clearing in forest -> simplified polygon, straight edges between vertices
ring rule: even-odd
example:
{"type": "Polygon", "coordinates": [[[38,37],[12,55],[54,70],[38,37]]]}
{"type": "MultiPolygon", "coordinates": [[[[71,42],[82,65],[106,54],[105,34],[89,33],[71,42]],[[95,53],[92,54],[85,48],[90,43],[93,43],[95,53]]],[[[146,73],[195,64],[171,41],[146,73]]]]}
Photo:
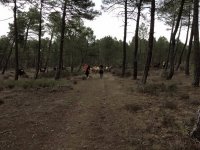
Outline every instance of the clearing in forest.
{"type": "Polygon", "coordinates": [[[45,88],[37,89],[7,89],[0,92],[1,101],[0,108],[0,149],[5,150],[38,150],[42,149],[49,150],[81,150],[85,149],[90,150],[121,150],[144,149],[196,149],[200,148],[196,141],[190,139],[189,134],[192,129],[195,122],[196,112],[200,103],[199,96],[200,90],[192,88],[190,84],[190,79],[179,74],[171,81],[166,81],[161,79],[157,71],[150,73],[149,82],[146,86],[139,85],[139,80],[135,81],[130,78],[120,78],[107,73],[102,80],[96,75],[93,74],[88,80],[74,79],[78,82],[71,87],[64,86],[57,89],[45,88]]]}

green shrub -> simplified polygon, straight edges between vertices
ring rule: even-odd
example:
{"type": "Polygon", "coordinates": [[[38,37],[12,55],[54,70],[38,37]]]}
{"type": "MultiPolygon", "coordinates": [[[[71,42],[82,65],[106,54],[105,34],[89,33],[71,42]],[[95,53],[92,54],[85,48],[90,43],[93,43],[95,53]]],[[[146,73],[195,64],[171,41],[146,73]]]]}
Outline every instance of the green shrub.
{"type": "Polygon", "coordinates": [[[37,80],[17,80],[19,81],[8,80],[2,81],[0,82],[1,88],[7,88],[12,89],[16,87],[23,88],[23,89],[36,88],[43,88],[50,87],[63,86],[67,84],[66,80],[57,80],[59,81],[52,79],[39,79],[37,80]]]}

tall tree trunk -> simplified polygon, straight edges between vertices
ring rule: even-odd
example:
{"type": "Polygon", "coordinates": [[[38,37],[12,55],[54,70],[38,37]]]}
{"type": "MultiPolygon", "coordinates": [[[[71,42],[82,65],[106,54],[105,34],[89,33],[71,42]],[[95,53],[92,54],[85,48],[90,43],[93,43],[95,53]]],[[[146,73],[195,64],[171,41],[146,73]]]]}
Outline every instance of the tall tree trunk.
{"type": "Polygon", "coordinates": [[[189,32],[190,26],[190,7],[189,10],[189,16],[188,20],[189,18],[187,31],[185,43],[180,55],[176,69],[177,70],[178,70],[180,66],[182,61],[182,57],[187,45],[189,32]]]}
{"type": "Polygon", "coordinates": [[[181,3],[181,4],[177,20],[176,24],[175,29],[172,35],[172,46],[170,52],[170,68],[169,73],[167,77],[168,80],[172,79],[172,78],[174,74],[174,61],[175,57],[174,53],[175,49],[175,44],[176,40],[175,39],[176,33],[177,33],[181,18],[183,10],[183,5],[184,7],[185,0],[182,0],[181,3]]]}
{"type": "Polygon", "coordinates": [[[177,59],[177,55],[179,47],[180,42],[180,38],[182,27],[182,19],[181,21],[179,31],[176,43],[175,48],[174,56],[175,54],[174,59],[175,59],[174,62],[175,60],[174,65],[176,65],[177,59]]]}
{"type": "Polygon", "coordinates": [[[4,51],[1,58],[0,63],[0,69],[4,68],[3,67],[3,63],[4,59],[6,56],[6,50],[4,50],[4,51]]]}
{"type": "MultiPolygon", "coordinates": [[[[80,71],[85,59],[87,55],[87,49],[85,55],[83,55],[83,51],[81,49],[81,62],[78,70],[76,71],[79,72],[80,71]]],[[[99,63],[100,65],[100,61],[98,61],[99,63]]],[[[97,59],[100,60],[100,58],[97,59]]]]}
{"type": "Polygon", "coordinates": [[[55,78],[57,81],[60,77],[61,72],[62,68],[63,60],[63,54],[64,42],[65,28],[66,23],[65,20],[66,14],[67,0],[64,0],[63,12],[62,16],[62,20],[61,33],[60,48],[59,60],[59,64],[56,74],[55,78]]]}
{"type": "Polygon", "coordinates": [[[24,44],[23,48],[23,52],[27,55],[24,56],[26,56],[26,60],[25,63],[28,68],[28,59],[27,46],[28,37],[30,26],[31,21],[30,19],[27,25],[26,31],[24,44]]]}
{"type": "Polygon", "coordinates": [[[190,65],[190,57],[193,43],[193,37],[194,35],[193,28],[194,30],[193,25],[192,23],[192,29],[191,30],[189,43],[188,50],[186,57],[185,68],[185,75],[190,75],[190,73],[189,69],[190,67],[189,68],[190,65]]]}
{"type": "Polygon", "coordinates": [[[145,66],[144,72],[143,76],[142,83],[145,84],[147,79],[148,74],[151,62],[152,55],[153,45],[154,33],[154,29],[155,13],[155,0],[152,0],[151,3],[151,22],[150,27],[149,40],[148,49],[148,53],[145,66]]]}
{"type": "Polygon", "coordinates": [[[45,66],[43,67],[47,68],[49,60],[51,48],[52,46],[52,42],[54,34],[53,29],[52,31],[49,43],[48,47],[47,60],[46,58],[45,66]]]}
{"type": "Polygon", "coordinates": [[[8,63],[13,50],[14,41],[13,40],[11,47],[7,58],[4,66],[2,72],[2,74],[4,74],[7,68],[8,63]]]}
{"type": "Polygon", "coordinates": [[[125,18],[124,29],[124,33],[123,48],[123,56],[122,71],[122,76],[123,78],[125,74],[126,64],[126,45],[127,31],[127,0],[125,0],[125,8],[124,6],[125,13],[124,20],[125,18]]]}
{"type": "Polygon", "coordinates": [[[165,72],[168,68],[169,60],[171,47],[172,41],[172,36],[174,31],[175,23],[175,16],[174,14],[173,20],[171,32],[170,39],[169,47],[166,61],[165,70],[165,72]]]}
{"type": "Polygon", "coordinates": [[[199,17],[198,19],[199,15],[199,0],[194,0],[194,14],[193,21],[194,31],[193,29],[194,33],[194,71],[193,86],[197,87],[199,86],[200,70],[200,58],[199,60],[200,56],[199,43],[199,22],[198,24],[199,17]]]}
{"type": "Polygon", "coordinates": [[[134,52],[134,56],[133,60],[134,58],[133,67],[133,79],[136,80],[137,79],[137,75],[138,63],[137,52],[138,54],[138,40],[139,26],[140,20],[141,8],[142,0],[140,0],[138,6],[137,20],[136,23],[135,38],[135,47],[134,52]]]}
{"type": "Polygon", "coordinates": [[[41,7],[40,5],[40,14],[39,29],[39,34],[38,38],[39,38],[38,52],[37,61],[36,70],[35,77],[33,78],[37,79],[38,77],[39,70],[40,68],[40,64],[41,50],[41,42],[42,28],[42,12],[43,4],[43,0],[41,0],[40,3],[41,7]]]}
{"type": "Polygon", "coordinates": [[[18,33],[17,18],[17,0],[14,0],[14,11],[13,9],[14,13],[14,30],[15,36],[14,34],[15,48],[15,80],[18,80],[19,73],[18,75],[19,66],[18,53],[18,33]]]}

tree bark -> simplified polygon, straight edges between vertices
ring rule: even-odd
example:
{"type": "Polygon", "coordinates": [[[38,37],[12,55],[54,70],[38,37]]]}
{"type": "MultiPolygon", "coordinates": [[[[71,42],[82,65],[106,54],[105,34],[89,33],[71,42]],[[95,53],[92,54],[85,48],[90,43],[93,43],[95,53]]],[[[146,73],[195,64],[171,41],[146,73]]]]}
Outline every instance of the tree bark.
{"type": "Polygon", "coordinates": [[[190,26],[190,8],[189,11],[189,16],[188,20],[189,18],[187,31],[185,43],[180,55],[176,69],[177,70],[178,70],[180,66],[182,61],[182,57],[187,45],[189,32],[190,26]]]}
{"type": "Polygon", "coordinates": [[[181,3],[181,4],[177,20],[176,24],[175,29],[172,35],[172,46],[170,52],[170,68],[169,73],[167,77],[167,80],[173,79],[172,78],[174,74],[174,67],[175,53],[174,55],[175,48],[175,44],[176,40],[175,39],[176,33],[177,33],[181,18],[183,10],[183,5],[184,7],[185,0],[182,0],[181,3]]]}
{"type": "Polygon", "coordinates": [[[200,56],[199,43],[199,25],[198,27],[199,23],[198,24],[199,17],[198,19],[199,15],[199,0],[194,0],[194,14],[193,21],[194,25],[193,23],[194,29],[194,70],[193,85],[195,87],[199,87],[199,83],[200,71],[200,58],[199,60],[200,56]]]}
{"type": "Polygon", "coordinates": [[[66,14],[67,0],[64,0],[63,12],[62,16],[62,20],[61,33],[60,48],[59,61],[59,65],[56,73],[55,80],[58,80],[60,77],[61,72],[62,68],[63,60],[63,54],[64,42],[65,28],[66,23],[65,20],[66,14]]]}
{"type": "Polygon", "coordinates": [[[28,60],[29,62],[28,56],[29,58],[26,48],[27,50],[27,45],[28,37],[30,26],[31,21],[30,19],[27,25],[26,31],[24,44],[23,48],[23,52],[24,52],[26,57],[26,61],[23,62],[26,64],[27,68],[28,66],[28,60]]]}
{"type": "Polygon", "coordinates": [[[7,68],[8,63],[13,50],[14,41],[13,40],[11,47],[7,58],[4,66],[2,72],[2,74],[4,74],[7,68]]]}
{"type": "Polygon", "coordinates": [[[13,9],[14,13],[14,30],[15,36],[14,34],[15,48],[15,80],[18,80],[19,73],[18,75],[19,66],[18,53],[18,33],[17,18],[17,0],[14,0],[14,11],[13,9]]]}
{"type": "Polygon", "coordinates": [[[145,66],[144,72],[143,76],[142,83],[145,84],[147,79],[148,74],[151,62],[152,55],[153,45],[154,33],[154,29],[155,13],[155,0],[152,0],[151,3],[151,20],[150,29],[149,40],[148,49],[148,53],[145,66]]]}
{"type": "Polygon", "coordinates": [[[126,45],[127,31],[127,0],[125,0],[125,8],[124,6],[125,13],[125,17],[124,15],[125,18],[124,29],[124,33],[123,48],[123,55],[122,70],[122,76],[123,78],[125,74],[126,64],[126,45]]]}
{"type": "Polygon", "coordinates": [[[45,68],[47,68],[49,60],[51,48],[52,46],[52,42],[54,34],[53,29],[52,31],[49,43],[48,48],[47,58],[45,64],[45,68]]]}
{"type": "Polygon", "coordinates": [[[179,31],[176,43],[175,48],[174,56],[175,54],[174,59],[175,59],[174,62],[175,60],[174,65],[176,65],[177,59],[177,54],[179,47],[180,42],[180,38],[182,27],[182,19],[181,21],[179,31]]]}
{"type": "Polygon", "coordinates": [[[38,55],[37,58],[38,56],[37,60],[36,69],[35,77],[33,78],[37,79],[38,77],[39,70],[40,68],[40,64],[41,50],[41,42],[42,28],[42,12],[43,4],[43,0],[41,0],[40,3],[41,7],[40,5],[40,15],[39,28],[39,32],[38,39],[39,37],[39,41],[38,45],[39,43],[38,48],[38,55]]]}
{"type": "Polygon", "coordinates": [[[133,70],[133,79],[136,80],[137,79],[137,75],[138,63],[138,59],[137,61],[138,57],[137,59],[138,47],[138,40],[139,26],[140,20],[141,8],[142,0],[140,0],[138,6],[137,23],[136,21],[135,39],[135,46],[134,55],[133,70]]]}
{"type": "Polygon", "coordinates": [[[172,36],[174,31],[175,21],[175,14],[174,16],[172,26],[170,38],[170,40],[168,52],[166,60],[165,71],[168,69],[169,59],[171,47],[172,41],[172,36]]]}
{"type": "Polygon", "coordinates": [[[188,50],[186,58],[185,69],[185,75],[189,75],[188,76],[190,75],[189,67],[190,69],[189,65],[190,67],[190,57],[192,48],[193,40],[194,33],[193,32],[193,23],[192,25],[192,29],[191,30],[189,43],[188,50]]]}

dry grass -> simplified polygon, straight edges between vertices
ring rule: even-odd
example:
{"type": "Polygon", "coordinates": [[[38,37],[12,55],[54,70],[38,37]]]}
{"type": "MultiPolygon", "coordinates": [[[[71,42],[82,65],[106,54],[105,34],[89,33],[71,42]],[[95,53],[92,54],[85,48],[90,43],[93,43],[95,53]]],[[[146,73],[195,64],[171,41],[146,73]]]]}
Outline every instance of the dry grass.
{"type": "MultiPolygon", "coordinates": [[[[147,85],[141,85],[140,82],[127,79],[121,79],[120,82],[123,88],[126,88],[126,92],[131,97],[125,102],[126,110],[134,112],[128,114],[129,122],[133,122],[132,124],[137,129],[133,129],[131,126],[126,127],[128,134],[126,138],[130,143],[131,145],[135,145],[136,149],[158,149],[156,150],[165,149],[175,150],[178,149],[200,149],[200,144],[189,136],[190,132],[191,132],[196,121],[196,112],[200,104],[200,99],[197,98],[200,97],[200,89],[194,89],[191,85],[192,79],[185,76],[179,73],[176,74],[173,79],[168,81],[160,77],[160,72],[153,72],[148,78],[147,85]],[[134,104],[138,104],[142,109],[138,111],[134,104]]],[[[138,78],[141,79],[140,75],[138,78]]],[[[124,116],[125,114],[121,115],[124,116]]]]}

